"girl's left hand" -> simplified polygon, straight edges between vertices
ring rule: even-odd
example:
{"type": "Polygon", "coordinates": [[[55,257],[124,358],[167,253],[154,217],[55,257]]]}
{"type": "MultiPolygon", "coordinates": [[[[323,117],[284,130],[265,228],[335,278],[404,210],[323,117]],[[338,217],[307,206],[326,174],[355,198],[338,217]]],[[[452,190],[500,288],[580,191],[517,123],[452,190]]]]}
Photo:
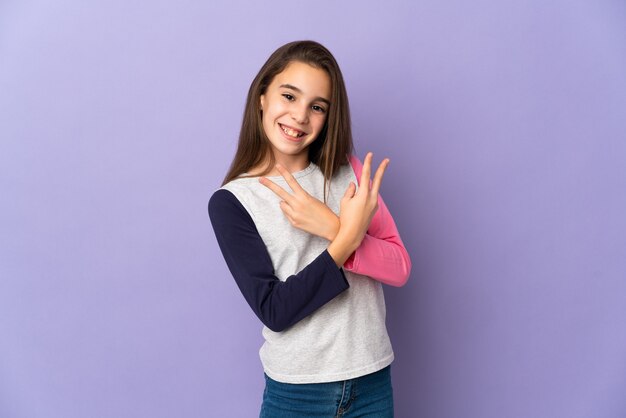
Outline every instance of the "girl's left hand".
{"type": "Polygon", "coordinates": [[[292,190],[293,194],[289,193],[281,187],[267,178],[263,177],[259,179],[260,183],[272,190],[276,195],[282,199],[280,203],[281,209],[291,224],[295,227],[304,231],[331,241],[336,237],[340,225],[338,216],[329,208],[324,203],[308,194],[299,184],[289,171],[278,164],[275,166],[292,190]]]}

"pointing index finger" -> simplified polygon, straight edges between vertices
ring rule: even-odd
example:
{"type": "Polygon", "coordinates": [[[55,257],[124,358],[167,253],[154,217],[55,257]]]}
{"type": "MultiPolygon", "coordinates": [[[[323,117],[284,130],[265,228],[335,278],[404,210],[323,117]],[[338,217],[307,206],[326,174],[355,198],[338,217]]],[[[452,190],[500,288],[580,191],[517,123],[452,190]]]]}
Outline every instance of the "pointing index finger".
{"type": "Polygon", "coordinates": [[[285,190],[272,181],[265,177],[260,177],[259,182],[270,189],[273,192],[280,198],[288,203],[292,199],[292,195],[291,195],[285,190]]]}
{"type": "Polygon", "coordinates": [[[382,161],[377,170],[374,177],[371,190],[373,194],[377,195],[379,192],[383,177],[386,170],[389,164],[390,160],[387,158],[382,161]]]}
{"type": "Polygon", "coordinates": [[[368,152],[364,160],[361,174],[361,178],[359,183],[360,185],[359,190],[363,189],[364,190],[369,190],[371,171],[371,164],[374,153],[368,152]]]}
{"type": "Polygon", "coordinates": [[[302,188],[297,181],[289,171],[285,168],[279,164],[275,164],[277,169],[281,175],[283,177],[294,193],[300,193],[304,190],[302,188]]]}

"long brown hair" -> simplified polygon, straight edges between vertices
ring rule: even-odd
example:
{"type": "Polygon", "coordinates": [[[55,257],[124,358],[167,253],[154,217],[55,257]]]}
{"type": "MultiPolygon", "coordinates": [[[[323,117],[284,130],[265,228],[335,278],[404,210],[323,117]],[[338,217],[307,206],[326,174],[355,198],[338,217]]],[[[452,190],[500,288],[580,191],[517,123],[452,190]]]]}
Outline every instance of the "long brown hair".
{"type": "Polygon", "coordinates": [[[324,126],[317,138],[309,147],[308,152],[309,161],[319,166],[324,176],[326,186],[341,165],[348,163],[348,158],[353,149],[350,115],[347,95],[342,73],[333,55],[322,45],[313,41],[296,41],[281,46],[270,56],[254,79],[249,89],[236,153],[222,185],[238,177],[269,159],[267,167],[260,175],[268,174],[276,163],[262,125],[262,111],[260,107],[260,96],[264,94],[276,75],[283,71],[289,63],[296,61],[305,63],[324,70],[329,75],[331,82],[330,104],[324,126]]]}

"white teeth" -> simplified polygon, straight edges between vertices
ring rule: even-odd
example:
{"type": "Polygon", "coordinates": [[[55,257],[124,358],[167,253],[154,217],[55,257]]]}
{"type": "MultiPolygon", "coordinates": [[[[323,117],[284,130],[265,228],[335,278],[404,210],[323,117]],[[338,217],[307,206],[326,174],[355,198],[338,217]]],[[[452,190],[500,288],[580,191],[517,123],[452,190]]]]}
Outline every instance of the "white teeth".
{"type": "Polygon", "coordinates": [[[292,137],[297,138],[302,135],[299,131],[296,131],[294,130],[281,125],[282,130],[288,135],[292,137]]]}

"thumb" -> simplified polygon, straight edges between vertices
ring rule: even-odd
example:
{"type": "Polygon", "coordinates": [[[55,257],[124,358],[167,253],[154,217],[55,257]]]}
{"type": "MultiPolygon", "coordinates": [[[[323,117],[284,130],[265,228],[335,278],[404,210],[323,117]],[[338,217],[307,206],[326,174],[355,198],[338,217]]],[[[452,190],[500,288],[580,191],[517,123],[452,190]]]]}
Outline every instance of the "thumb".
{"type": "Polygon", "coordinates": [[[344,194],[343,199],[349,199],[353,197],[354,197],[356,189],[355,183],[351,182],[350,183],[344,194]]]}

